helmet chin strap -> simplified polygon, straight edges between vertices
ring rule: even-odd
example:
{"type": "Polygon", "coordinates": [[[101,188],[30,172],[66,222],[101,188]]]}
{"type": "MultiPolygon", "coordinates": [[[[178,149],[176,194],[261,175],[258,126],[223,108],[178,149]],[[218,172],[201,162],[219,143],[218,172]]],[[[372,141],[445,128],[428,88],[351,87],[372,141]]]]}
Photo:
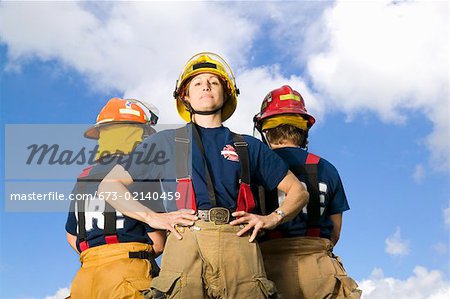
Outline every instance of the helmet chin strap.
{"type": "Polygon", "coordinates": [[[211,115],[215,114],[223,108],[223,106],[222,106],[218,108],[210,111],[199,111],[192,109],[192,114],[207,115],[211,115]]]}
{"type": "Polygon", "coordinates": [[[219,107],[213,110],[207,111],[198,111],[193,108],[190,104],[190,103],[183,99],[183,103],[185,106],[187,110],[191,115],[191,121],[192,119],[193,114],[206,115],[211,115],[215,114],[219,111],[224,107],[225,103],[224,103],[219,107]]]}
{"type": "Polygon", "coordinates": [[[270,149],[272,149],[271,145],[268,141],[266,135],[267,134],[263,131],[262,131],[261,127],[258,126],[257,127],[256,122],[254,122],[253,135],[254,137],[255,133],[255,131],[256,129],[259,133],[261,137],[263,143],[267,145],[270,149]]]}

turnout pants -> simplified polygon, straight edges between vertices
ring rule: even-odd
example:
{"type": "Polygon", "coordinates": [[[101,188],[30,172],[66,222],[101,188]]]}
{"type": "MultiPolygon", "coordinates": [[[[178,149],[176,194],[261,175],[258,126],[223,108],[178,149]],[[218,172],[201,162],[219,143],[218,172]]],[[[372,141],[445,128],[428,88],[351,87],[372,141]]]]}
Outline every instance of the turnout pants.
{"type": "Polygon", "coordinates": [[[267,280],[259,247],[257,243],[248,242],[249,235],[239,237],[235,234],[242,228],[232,226],[228,224],[217,225],[212,222],[207,222],[200,220],[190,227],[176,227],[184,239],[178,240],[172,234],[168,237],[163,255],[160,275],[152,281],[152,298],[230,298],[249,299],[268,298],[275,293],[273,282],[267,280]]]}
{"type": "Polygon", "coordinates": [[[70,299],[80,299],[129,298],[144,298],[140,292],[149,288],[151,280],[150,273],[150,263],[147,259],[129,258],[128,253],[138,251],[147,251],[152,252],[152,245],[134,242],[132,243],[121,243],[104,245],[90,248],[82,252],[80,256],[80,260],[82,264],[72,283],[70,299]]]}
{"type": "Polygon", "coordinates": [[[307,237],[300,237],[296,238],[283,238],[266,241],[260,244],[266,270],[268,278],[274,281],[280,295],[286,299],[303,298],[301,299],[346,298],[356,299],[361,297],[361,293],[355,281],[347,275],[339,258],[332,253],[332,244],[328,239],[307,237]]]}

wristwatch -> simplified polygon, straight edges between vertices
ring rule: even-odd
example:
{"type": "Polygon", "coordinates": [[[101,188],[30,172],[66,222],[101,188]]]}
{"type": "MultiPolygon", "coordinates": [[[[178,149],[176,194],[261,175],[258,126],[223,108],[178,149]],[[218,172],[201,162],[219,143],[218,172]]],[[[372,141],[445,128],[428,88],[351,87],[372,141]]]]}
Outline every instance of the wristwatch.
{"type": "Polygon", "coordinates": [[[279,209],[278,209],[273,212],[281,217],[281,221],[279,222],[283,222],[283,221],[286,216],[285,212],[279,209]]]}

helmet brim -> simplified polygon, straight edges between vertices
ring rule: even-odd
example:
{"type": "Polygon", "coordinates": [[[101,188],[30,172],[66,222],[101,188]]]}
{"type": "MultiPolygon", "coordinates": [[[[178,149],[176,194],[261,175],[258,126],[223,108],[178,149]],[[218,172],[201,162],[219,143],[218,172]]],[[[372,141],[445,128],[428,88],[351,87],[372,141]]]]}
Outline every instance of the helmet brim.
{"type": "Polygon", "coordinates": [[[84,136],[85,138],[98,140],[99,138],[100,131],[99,129],[100,127],[112,125],[117,124],[131,124],[143,126],[146,125],[141,123],[136,122],[118,121],[114,121],[112,122],[103,123],[99,124],[96,124],[90,127],[84,132],[84,136]]]}

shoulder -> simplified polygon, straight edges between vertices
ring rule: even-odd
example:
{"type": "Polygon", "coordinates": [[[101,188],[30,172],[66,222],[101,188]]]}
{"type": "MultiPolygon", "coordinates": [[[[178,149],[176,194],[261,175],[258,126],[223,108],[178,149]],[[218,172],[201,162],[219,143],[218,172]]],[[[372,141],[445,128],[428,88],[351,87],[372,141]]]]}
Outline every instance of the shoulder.
{"type": "Polygon", "coordinates": [[[143,142],[150,143],[158,141],[162,141],[169,140],[173,139],[175,135],[175,129],[167,129],[153,134],[144,139],[143,142]]]}
{"type": "Polygon", "coordinates": [[[336,167],[330,162],[326,159],[322,157],[320,157],[319,166],[322,170],[325,173],[333,177],[339,177],[339,173],[336,167]]]}
{"type": "Polygon", "coordinates": [[[135,149],[135,152],[146,151],[157,149],[163,150],[172,147],[174,143],[175,137],[175,129],[167,129],[169,130],[164,130],[153,134],[144,139],[140,145],[135,149]]]}
{"type": "Polygon", "coordinates": [[[242,134],[241,135],[251,148],[252,147],[267,147],[267,148],[269,147],[260,140],[250,135],[242,134]]]}
{"type": "Polygon", "coordinates": [[[90,175],[91,172],[95,165],[91,165],[83,169],[82,168],[82,172],[78,175],[78,178],[84,178],[90,175]]]}

